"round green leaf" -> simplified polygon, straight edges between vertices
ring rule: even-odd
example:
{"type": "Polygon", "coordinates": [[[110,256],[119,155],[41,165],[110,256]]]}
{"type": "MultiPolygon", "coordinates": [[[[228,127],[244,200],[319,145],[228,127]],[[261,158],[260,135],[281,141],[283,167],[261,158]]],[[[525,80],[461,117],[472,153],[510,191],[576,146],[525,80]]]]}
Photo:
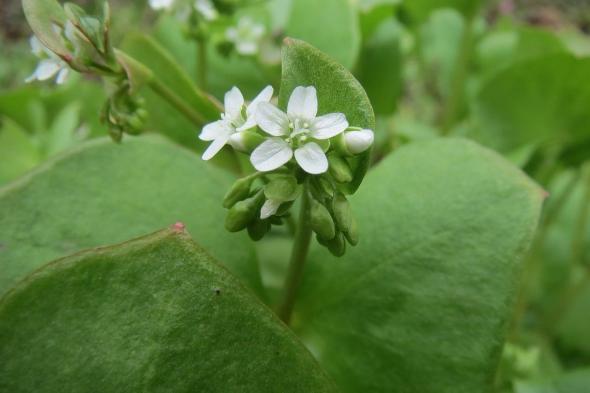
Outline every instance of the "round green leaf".
{"type": "Polygon", "coordinates": [[[24,178],[0,190],[0,294],[30,271],[53,259],[86,248],[122,241],[157,229],[182,220],[203,247],[256,289],[261,287],[253,249],[245,234],[231,235],[223,228],[225,212],[221,205],[224,194],[234,180],[224,172],[207,166],[194,154],[158,138],[128,138],[120,146],[103,139],[85,144],[76,150],[51,162],[24,178]]]}
{"type": "Polygon", "coordinates": [[[311,255],[294,316],[294,327],[345,392],[374,392],[459,393],[490,392],[517,289],[521,260],[529,245],[538,221],[543,192],[521,172],[498,155],[471,142],[451,139],[435,139],[402,147],[372,171],[352,201],[359,228],[360,243],[339,260],[318,248],[311,255]]]}
{"type": "Polygon", "coordinates": [[[334,385],[299,341],[276,317],[179,227],[175,227],[119,245],[87,251],[57,261],[36,272],[21,283],[0,301],[0,390],[7,392],[75,392],[79,393],[140,392],[335,392],[334,385]]]}

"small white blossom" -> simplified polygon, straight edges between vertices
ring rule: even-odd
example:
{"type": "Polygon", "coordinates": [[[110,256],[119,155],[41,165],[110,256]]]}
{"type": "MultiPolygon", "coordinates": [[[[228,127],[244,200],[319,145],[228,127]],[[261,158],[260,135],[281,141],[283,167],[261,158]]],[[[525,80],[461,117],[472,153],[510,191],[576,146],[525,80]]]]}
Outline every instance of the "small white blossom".
{"type": "Polygon", "coordinates": [[[250,158],[253,165],[256,169],[263,172],[275,170],[290,161],[293,156],[301,168],[309,174],[320,174],[328,171],[328,160],[323,150],[316,141],[329,139],[341,133],[349,127],[344,113],[332,113],[317,117],[318,104],[316,90],[313,86],[307,87],[299,86],[292,92],[286,113],[269,103],[259,103],[256,113],[256,120],[260,128],[271,136],[254,150],[250,158]]]}
{"type": "Polygon", "coordinates": [[[68,64],[55,54],[44,46],[35,36],[31,36],[30,42],[32,53],[40,59],[40,61],[32,75],[27,78],[24,82],[29,83],[36,80],[43,81],[50,79],[56,76],[56,84],[62,84],[66,81],[70,71],[68,64]]]}
{"type": "Polygon", "coordinates": [[[212,21],[218,18],[218,13],[216,9],[211,0],[195,0],[194,5],[195,10],[201,14],[206,21],[212,21]]]}
{"type": "Polygon", "coordinates": [[[174,0],[149,0],[149,4],[152,9],[157,10],[162,10],[169,9],[173,6],[174,0]]]}
{"type": "Polygon", "coordinates": [[[260,214],[260,218],[262,219],[266,219],[274,215],[278,210],[282,202],[270,199],[267,199],[264,203],[261,209],[260,214]]]}
{"type": "Polygon", "coordinates": [[[225,94],[224,101],[224,108],[225,112],[221,116],[221,120],[210,123],[205,126],[199,136],[201,140],[212,142],[201,157],[205,160],[209,160],[214,156],[227,144],[235,141],[235,148],[240,150],[241,133],[256,126],[255,114],[260,104],[267,103],[271,100],[273,92],[272,86],[268,86],[246,107],[242,93],[237,87],[233,87],[230,91],[225,94]]]}
{"type": "Polygon", "coordinates": [[[344,140],[347,148],[349,152],[353,154],[357,154],[361,153],[365,151],[373,144],[374,138],[374,134],[372,130],[366,129],[359,130],[355,130],[344,132],[344,140]]]}
{"type": "Polygon", "coordinates": [[[265,29],[262,24],[256,24],[250,17],[243,17],[239,19],[237,26],[228,28],[225,35],[228,41],[232,42],[235,46],[237,53],[244,55],[253,55],[257,53],[259,49],[259,44],[262,37],[264,35],[265,29]]]}

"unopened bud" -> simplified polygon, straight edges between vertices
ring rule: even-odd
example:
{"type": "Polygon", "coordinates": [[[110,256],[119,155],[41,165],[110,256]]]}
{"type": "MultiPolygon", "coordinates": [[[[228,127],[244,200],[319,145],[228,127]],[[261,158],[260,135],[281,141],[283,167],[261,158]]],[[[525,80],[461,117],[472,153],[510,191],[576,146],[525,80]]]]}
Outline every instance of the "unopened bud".
{"type": "Polygon", "coordinates": [[[346,250],[346,243],[343,234],[340,232],[335,235],[333,239],[327,240],[318,235],[317,239],[319,243],[327,248],[330,252],[332,254],[337,257],[340,257],[344,255],[346,250]]]}
{"type": "Polygon", "coordinates": [[[329,240],[333,239],[336,234],[335,229],[335,225],[333,220],[327,208],[323,205],[314,199],[312,199],[311,204],[310,218],[312,230],[320,237],[325,240],[329,240]]]}
{"type": "Polygon", "coordinates": [[[261,135],[251,131],[243,131],[235,133],[230,136],[229,143],[234,149],[241,152],[250,153],[259,145],[265,140],[261,135]]]}
{"type": "Polygon", "coordinates": [[[350,204],[344,195],[339,193],[334,196],[333,203],[333,210],[334,216],[338,229],[344,232],[348,232],[352,224],[353,218],[352,214],[352,210],[350,204]]]}
{"type": "Polygon", "coordinates": [[[225,196],[223,200],[223,207],[228,209],[234,206],[238,202],[243,200],[248,197],[253,179],[252,177],[244,177],[246,178],[239,179],[235,182],[225,196]]]}
{"type": "Polygon", "coordinates": [[[344,133],[344,142],[347,150],[352,154],[357,154],[361,153],[365,151],[373,144],[374,138],[374,134],[372,130],[367,129],[358,130],[348,131],[344,133]]]}
{"type": "Polygon", "coordinates": [[[254,241],[260,241],[269,230],[271,225],[268,221],[256,219],[248,225],[247,230],[249,237],[254,241]]]}
{"type": "Polygon", "coordinates": [[[356,246],[358,243],[359,239],[358,230],[358,226],[355,218],[353,217],[352,216],[351,224],[348,230],[349,231],[344,232],[346,239],[352,246],[356,246]]]}
{"type": "Polygon", "coordinates": [[[231,232],[237,232],[246,228],[251,222],[257,218],[258,211],[264,200],[264,196],[261,190],[254,196],[236,203],[228,212],[225,222],[226,229],[231,232]]]}
{"type": "Polygon", "coordinates": [[[329,169],[330,173],[338,183],[347,183],[353,180],[353,174],[349,164],[344,158],[336,154],[331,154],[328,156],[329,164],[329,169]]]}

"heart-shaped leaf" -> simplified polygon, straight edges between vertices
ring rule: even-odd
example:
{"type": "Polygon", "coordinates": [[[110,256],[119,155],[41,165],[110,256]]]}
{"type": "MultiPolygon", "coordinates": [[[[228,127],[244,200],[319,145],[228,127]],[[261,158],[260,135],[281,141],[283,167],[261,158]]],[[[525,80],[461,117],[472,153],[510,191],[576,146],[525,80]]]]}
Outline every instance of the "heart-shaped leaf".
{"type": "Polygon", "coordinates": [[[543,192],[521,172],[495,153],[468,141],[448,139],[435,139],[412,144],[400,149],[374,169],[352,201],[362,240],[342,258],[336,259],[318,248],[312,253],[293,320],[295,328],[345,392],[463,393],[490,392],[517,288],[521,260],[529,245],[537,224],[543,192]]]}
{"type": "MultiPolygon", "coordinates": [[[[369,100],[362,86],[346,68],[336,62],[328,56],[312,46],[302,41],[287,38],[283,49],[282,76],[279,103],[282,108],[286,108],[291,93],[298,86],[313,86],[317,89],[319,114],[337,112],[345,114],[350,125],[375,130],[375,117],[369,100]]],[[[348,184],[347,192],[352,193],[358,189],[370,164],[370,149],[352,160],[354,175],[353,181],[348,184]]]]}
{"type": "Polygon", "coordinates": [[[30,175],[0,190],[0,294],[22,277],[50,260],[85,248],[117,242],[155,230],[176,221],[183,221],[206,250],[231,268],[233,272],[257,289],[261,287],[253,249],[245,234],[228,234],[223,227],[225,212],[221,205],[224,194],[232,183],[233,178],[222,171],[207,166],[194,154],[158,138],[131,138],[118,146],[109,140],[103,139],[85,144],[69,154],[49,163],[30,175]]]}
{"type": "Polygon", "coordinates": [[[91,250],[59,260],[34,273],[4,297],[0,303],[0,388],[7,392],[102,392],[335,392],[334,385],[299,341],[278,319],[204,250],[191,241],[190,236],[177,227],[115,246],[91,250]]]}

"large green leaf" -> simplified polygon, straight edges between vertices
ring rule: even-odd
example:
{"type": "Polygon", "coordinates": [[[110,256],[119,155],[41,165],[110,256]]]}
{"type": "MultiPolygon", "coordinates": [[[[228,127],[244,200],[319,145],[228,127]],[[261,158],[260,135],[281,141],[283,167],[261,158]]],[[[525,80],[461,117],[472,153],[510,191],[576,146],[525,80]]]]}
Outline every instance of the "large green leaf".
{"type": "Polygon", "coordinates": [[[482,87],[475,102],[474,113],[481,129],[480,141],[502,151],[508,152],[530,143],[566,144],[589,137],[590,111],[590,58],[577,58],[572,55],[562,53],[520,62],[498,73],[482,87]]]}
{"type": "Polygon", "coordinates": [[[292,2],[290,15],[285,30],[288,36],[307,41],[334,58],[348,68],[352,68],[355,64],[359,53],[361,41],[357,11],[352,1],[346,0],[298,0],[292,2]]]}
{"type": "MultiPolygon", "coordinates": [[[[283,47],[282,64],[282,79],[279,100],[280,107],[286,108],[291,93],[298,86],[315,86],[318,94],[318,113],[322,114],[334,112],[344,113],[352,127],[353,126],[375,130],[375,116],[368,97],[362,86],[346,68],[336,62],[328,56],[312,46],[302,41],[287,38],[283,47]]],[[[358,188],[369,166],[370,150],[354,159],[355,176],[348,190],[351,194],[358,188]]]]}
{"type": "Polygon", "coordinates": [[[518,284],[522,257],[530,244],[540,212],[543,192],[521,172],[498,155],[471,142],[454,139],[434,139],[405,146],[377,166],[351,201],[358,220],[360,243],[339,260],[318,248],[311,255],[294,318],[294,327],[345,392],[463,393],[490,392],[518,284]]]}
{"type": "Polygon", "coordinates": [[[184,221],[201,245],[254,287],[260,289],[258,273],[253,250],[245,234],[228,234],[223,227],[225,212],[221,205],[224,194],[232,183],[232,178],[221,171],[206,165],[195,154],[157,138],[142,138],[129,139],[119,146],[106,139],[88,143],[69,154],[49,163],[30,175],[0,190],[0,294],[17,280],[48,261],[85,248],[122,241],[157,229],[179,220],[184,221]]]}
{"type": "Polygon", "coordinates": [[[0,304],[0,391],[13,393],[26,392],[102,392],[335,392],[334,385],[299,341],[269,310],[179,228],[163,231],[119,245],[87,251],[55,262],[34,273],[7,295],[0,304]]]}

